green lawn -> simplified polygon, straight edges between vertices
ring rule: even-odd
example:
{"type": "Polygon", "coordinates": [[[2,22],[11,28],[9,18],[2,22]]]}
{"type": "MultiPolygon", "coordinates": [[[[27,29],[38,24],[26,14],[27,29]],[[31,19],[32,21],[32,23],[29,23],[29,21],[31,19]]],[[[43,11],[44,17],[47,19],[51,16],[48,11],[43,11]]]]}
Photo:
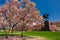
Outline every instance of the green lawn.
{"type": "Polygon", "coordinates": [[[28,35],[35,36],[40,36],[45,37],[51,40],[60,40],[60,32],[43,32],[45,31],[41,32],[37,31],[38,32],[34,31],[36,32],[25,32],[24,35],[28,35]]]}
{"type": "MultiPolygon", "coordinates": [[[[45,37],[51,40],[60,40],[60,32],[51,32],[45,31],[47,32],[43,31],[35,31],[31,32],[24,32],[24,35],[27,36],[38,36],[42,37],[40,36],[45,37]]],[[[16,35],[20,35],[21,32],[15,32],[12,34],[16,35]]],[[[0,35],[5,35],[7,33],[1,32],[0,31],[0,35]]],[[[8,34],[11,35],[11,33],[8,34]]]]}

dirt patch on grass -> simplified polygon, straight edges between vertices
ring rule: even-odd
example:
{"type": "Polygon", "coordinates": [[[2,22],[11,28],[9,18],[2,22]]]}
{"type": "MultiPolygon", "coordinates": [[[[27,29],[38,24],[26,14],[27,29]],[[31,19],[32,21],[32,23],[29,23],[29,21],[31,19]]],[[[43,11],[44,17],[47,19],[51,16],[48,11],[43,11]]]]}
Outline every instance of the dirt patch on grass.
{"type": "Polygon", "coordinates": [[[6,39],[6,37],[4,36],[0,36],[0,40],[49,40],[47,38],[41,37],[34,36],[32,37],[22,37],[22,38],[18,36],[12,36],[14,37],[10,36],[6,39]]]}
{"type": "Polygon", "coordinates": [[[25,40],[23,39],[30,40],[49,40],[47,38],[41,37],[33,36],[35,37],[26,37],[21,39],[25,40]]]}

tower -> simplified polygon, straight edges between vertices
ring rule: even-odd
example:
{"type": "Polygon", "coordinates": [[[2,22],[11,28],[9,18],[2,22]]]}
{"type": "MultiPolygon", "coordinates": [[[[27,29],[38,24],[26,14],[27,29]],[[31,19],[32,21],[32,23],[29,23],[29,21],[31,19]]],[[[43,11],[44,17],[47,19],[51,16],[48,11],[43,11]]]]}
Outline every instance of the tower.
{"type": "Polygon", "coordinates": [[[44,28],[43,26],[42,31],[50,31],[49,28],[49,14],[45,13],[43,16],[44,20],[44,28]]]}

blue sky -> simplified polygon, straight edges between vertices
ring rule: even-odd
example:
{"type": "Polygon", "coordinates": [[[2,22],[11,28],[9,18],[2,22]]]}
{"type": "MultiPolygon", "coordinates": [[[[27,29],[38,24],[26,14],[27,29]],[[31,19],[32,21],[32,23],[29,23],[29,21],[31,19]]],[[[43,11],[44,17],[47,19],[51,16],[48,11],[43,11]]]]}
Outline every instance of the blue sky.
{"type": "MultiPolygon", "coordinates": [[[[44,13],[48,13],[49,15],[49,20],[53,22],[60,21],[60,0],[30,0],[36,3],[36,7],[39,11],[40,10],[41,13],[39,14],[43,15],[44,13]]],[[[0,0],[0,6],[4,4],[5,2],[5,0],[0,0]]]]}

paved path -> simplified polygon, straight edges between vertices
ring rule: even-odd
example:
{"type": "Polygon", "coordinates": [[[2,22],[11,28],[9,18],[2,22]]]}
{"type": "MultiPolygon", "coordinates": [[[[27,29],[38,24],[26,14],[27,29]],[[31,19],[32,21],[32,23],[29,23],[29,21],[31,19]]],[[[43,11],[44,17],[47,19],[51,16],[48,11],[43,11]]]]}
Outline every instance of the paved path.
{"type": "Polygon", "coordinates": [[[0,40],[47,40],[46,38],[42,37],[24,37],[22,38],[18,36],[12,36],[14,37],[9,36],[8,39],[5,38],[5,36],[2,36],[1,38],[0,36],[0,40]]]}

